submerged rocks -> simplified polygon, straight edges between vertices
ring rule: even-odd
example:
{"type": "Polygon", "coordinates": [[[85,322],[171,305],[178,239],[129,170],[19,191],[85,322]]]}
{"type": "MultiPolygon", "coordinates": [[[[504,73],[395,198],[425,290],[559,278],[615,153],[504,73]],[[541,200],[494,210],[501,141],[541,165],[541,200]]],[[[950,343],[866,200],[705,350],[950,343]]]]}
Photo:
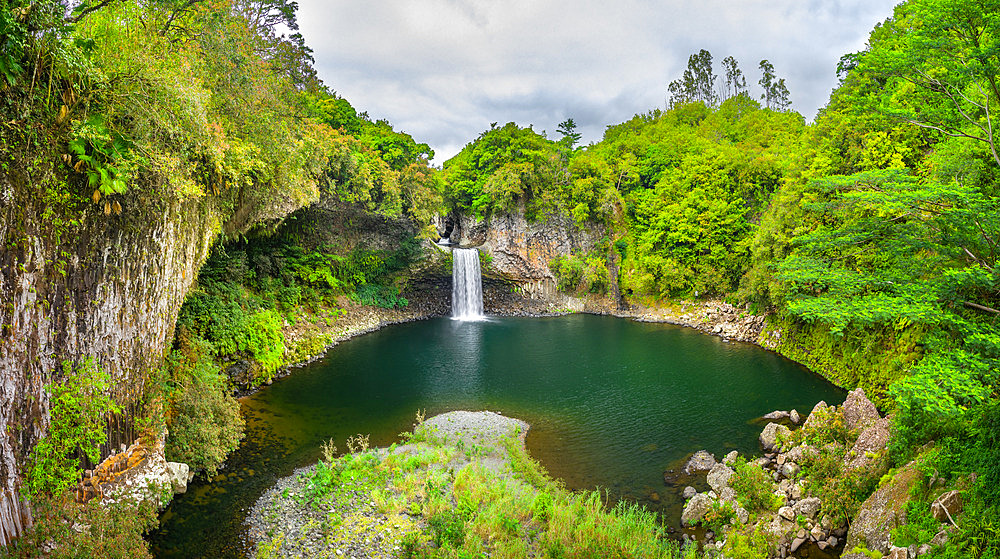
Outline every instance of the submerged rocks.
{"type": "Polygon", "coordinates": [[[763,448],[768,451],[776,449],[779,441],[789,439],[791,435],[791,430],[786,426],[776,423],[769,423],[764,429],[759,437],[759,440],[763,448]]]}

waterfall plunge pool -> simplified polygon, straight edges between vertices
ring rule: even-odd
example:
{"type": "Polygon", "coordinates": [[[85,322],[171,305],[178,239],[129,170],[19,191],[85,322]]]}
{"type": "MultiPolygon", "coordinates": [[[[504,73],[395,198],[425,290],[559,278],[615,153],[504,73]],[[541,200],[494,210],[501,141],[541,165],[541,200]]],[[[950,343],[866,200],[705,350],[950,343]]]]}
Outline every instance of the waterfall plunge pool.
{"type": "Polygon", "coordinates": [[[719,457],[731,450],[757,454],[758,417],[775,409],[809,411],[818,400],[840,405],[846,393],[797,364],[751,344],[733,343],[684,327],[590,315],[573,315],[549,318],[498,318],[470,323],[441,318],[393,326],[341,343],[324,357],[242,400],[247,438],[211,483],[198,479],[161,514],[161,528],[150,536],[157,557],[244,557],[247,549],[245,516],[258,497],[279,478],[319,459],[321,443],[331,438],[342,448],[348,435],[370,433],[372,446],[388,446],[411,427],[416,410],[425,409],[428,416],[459,409],[496,411],[531,423],[526,443],[530,454],[571,489],[603,488],[612,499],[629,499],[661,513],[666,524],[678,524],[683,499],[664,484],[662,472],[696,450],[705,449],[719,457]]]}

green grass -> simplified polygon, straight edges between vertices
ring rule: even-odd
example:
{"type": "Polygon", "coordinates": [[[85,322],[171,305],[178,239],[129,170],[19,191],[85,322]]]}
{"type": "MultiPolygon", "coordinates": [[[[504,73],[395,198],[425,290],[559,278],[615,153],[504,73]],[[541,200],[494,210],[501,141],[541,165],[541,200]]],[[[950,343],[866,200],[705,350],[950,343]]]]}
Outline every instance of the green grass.
{"type": "Polygon", "coordinates": [[[331,451],[303,481],[307,486],[300,496],[302,505],[325,510],[359,491],[370,496],[382,514],[416,517],[415,529],[401,536],[399,544],[406,558],[520,558],[531,557],[566,558],[599,557],[614,558],[697,559],[696,548],[683,549],[675,542],[668,539],[655,514],[635,505],[621,503],[609,509],[601,492],[572,493],[551,477],[538,462],[529,457],[517,439],[504,439],[501,449],[485,448],[472,453],[463,442],[443,440],[434,430],[424,427],[419,420],[414,434],[405,438],[406,447],[395,447],[389,452],[370,450],[334,458],[331,451]],[[497,469],[495,458],[509,455],[508,465],[497,469]]]}

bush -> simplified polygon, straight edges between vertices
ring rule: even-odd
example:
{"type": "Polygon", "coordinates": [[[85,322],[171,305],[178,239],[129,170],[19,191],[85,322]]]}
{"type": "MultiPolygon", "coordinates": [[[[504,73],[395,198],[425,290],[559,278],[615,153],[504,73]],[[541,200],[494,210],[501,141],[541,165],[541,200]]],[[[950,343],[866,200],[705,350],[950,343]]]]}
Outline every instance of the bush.
{"type": "Polygon", "coordinates": [[[434,533],[434,542],[439,546],[450,545],[454,547],[460,547],[465,542],[467,517],[461,510],[445,510],[431,516],[428,521],[434,533]]]}
{"type": "Polygon", "coordinates": [[[68,360],[62,363],[63,379],[45,386],[50,395],[50,421],[47,434],[42,437],[31,452],[25,486],[30,500],[40,495],[59,496],[76,481],[79,475],[79,453],[85,454],[93,463],[100,459],[100,444],[106,440],[105,417],[108,413],[120,411],[108,394],[111,384],[110,376],[88,358],[75,368],[68,360]]]}
{"type": "Polygon", "coordinates": [[[775,510],[783,504],[781,498],[774,494],[775,484],[760,465],[748,463],[744,457],[739,456],[734,465],[735,474],[730,478],[730,485],[737,493],[737,501],[749,512],[765,510],[775,510]]]}
{"type": "Polygon", "coordinates": [[[606,262],[602,257],[596,256],[586,258],[586,267],[584,271],[583,280],[589,292],[603,294],[607,293],[610,283],[610,274],[607,267],[606,262]]]}
{"type": "Polygon", "coordinates": [[[571,256],[558,257],[549,262],[549,268],[555,276],[557,281],[557,287],[560,291],[567,292],[575,291],[583,278],[584,268],[584,263],[579,257],[571,256]]]}
{"type": "Polygon", "coordinates": [[[152,503],[145,501],[139,504],[102,502],[94,498],[85,505],[79,505],[73,501],[41,498],[33,502],[34,525],[13,544],[5,549],[5,557],[20,558],[39,557],[39,550],[46,549],[45,557],[56,559],[96,558],[111,559],[152,558],[143,534],[157,525],[157,516],[152,503]],[[87,526],[82,530],[73,529],[81,526],[87,526]]]}
{"type": "Polygon", "coordinates": [[[205,469],[209,475],[213,475],[229,453],[236,449],[243,435],[244,422],[240,414],[239,403],[231,394],[227,380],[207,352],[207,343],[195,342],[187,348],[188,354],[177,351],[173,352],[168,359],[167,365],[173,386],[172,413],[168,424],[169,432],[166,448],[167,460],[187,463],[194,470],[205,469]]]}

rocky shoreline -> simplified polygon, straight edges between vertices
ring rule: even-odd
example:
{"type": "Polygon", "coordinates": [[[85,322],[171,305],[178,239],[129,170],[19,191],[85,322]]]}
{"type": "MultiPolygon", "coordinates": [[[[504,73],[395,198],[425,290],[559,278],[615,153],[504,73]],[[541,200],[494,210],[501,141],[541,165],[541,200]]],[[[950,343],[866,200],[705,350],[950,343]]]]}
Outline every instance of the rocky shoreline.
{"type": "Polygon", "coordinates": [[[763,457],[742,457],[735,450],[719,461],[707,451],[696,452],[683,467],[683,474],[703,476],[710,489],[699,493],[692,485],[684,488],[685,505],[681,519],[684,526],[706,525],[704,546],[724,550],[729,539],[761,534],[770,546],[770,557],[842,557],[846,559],[863,559],[874,556],[896,559],[912,559],[925,555],[948,539],[947,519],[962,510],[958,491],[943,492],[931,506],[932,515],[941,521],[940,531],[931,545],[900,547],[892,545],[892,530],[906,523],[906,506],[912,487],[919,479],[917,460],[892,473],[887,467],[887,447],[891,425],[860,388],[850,392],[842,406],[829,406],[821,400],[805,418],[795,410],[773,412],[761,418],[769,421],[759,436],[763,457]],[[854,482],[877,484],[879,488],[858,506],[854,515],[843,490],[854,482]]]}

